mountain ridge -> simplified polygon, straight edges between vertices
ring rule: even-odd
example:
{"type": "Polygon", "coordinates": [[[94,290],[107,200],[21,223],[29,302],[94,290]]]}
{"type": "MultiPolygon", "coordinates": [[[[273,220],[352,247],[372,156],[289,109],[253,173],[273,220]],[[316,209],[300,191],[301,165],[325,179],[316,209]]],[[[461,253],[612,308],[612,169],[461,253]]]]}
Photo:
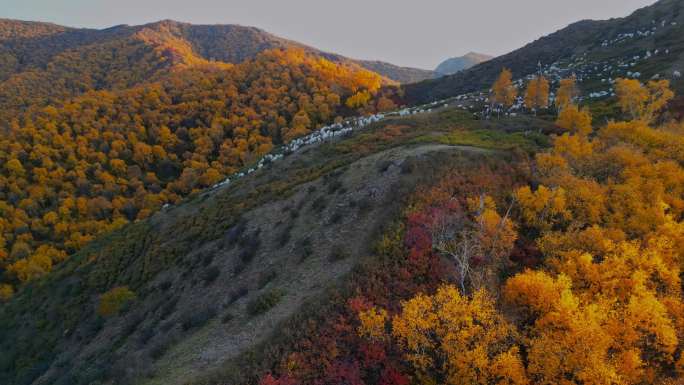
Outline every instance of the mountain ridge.
{"type": "Polygon", "coordinates": [[[434,70],[437,73],[441,75],[450,75],[455,73],[472,67],[473,66],[494,58],[494,56],[472,52],[472,51],[462,56],[449,58],[440,63],[434,70]]]}
{"type": "MultiPolygon", "coordinates": [[[[54,37],[67,35],[73,38],[82,37],[88,34],[94,35],[91,40],[105,39],[112,36],[131,35],[149,29],[157,31],[171,32],[175,37],[188,39],[201,57],[209,60],[214,59],[236,64],[267,49],[280,48],[300,48],[338,62],[354,62],[370,70],[388,71],[380,74],[398,82],[414,81],[433,76],[432,71],[394,65],[383,61],[354,59],[337,54],[323,51],[307,45],[277,36],[258,27],[235,24],[195,24],[168,19],[137,25],[122,24],[100,29],[62,26],[54,23],[6,19],[0,19],[0,45],[7,44],[7,40],[14,38],[54,37]],[[225,44],[238,42],[238,47],[225,44]],[[31,29],[37,29],[38,33],[30,34],[31,29]],[[248,48],[248,44],[256,45],[248,48]]],[[[81,45],[79,41],[69,41],[64,47],[73,48],[77,45],[81,45]]]]}
{"type": "MultiPolygon", "coordinates": [[[[681,56],[684,51],[684,41],[679,37],[684,31],[684,2],[673,0],[660,0],[652,5],[639,9],[625,17],[602,20],[581,20],[531,42],[520,48],[456,74],[404,86],[408,102],[424,103],[465,93],[488,89],[503,68],[510,68],[516,77],[522,79],[539,71],[539,62],[548,71],[553,66],[563,65],[564,74],[571,75],[575,67],[583,65],[578,60],[586,55],[585,62],[591,61],[598,66],[609,62],[613,67],[638,55],[643,58],[647,51],[654,52],[659,49],[661,53],[667,49],[670,57],[666,58],[661,57],[658,63],[638,63],[631,71],[641,73],[643,80],[668,70],[670,74],[683,67],[681,56]],[[617,39],[620,35],[632,37],[616,41],[611,45],[603,46],[605,40],[617,39]]],[[[593,80],[611,77],[609,72],[602,75],[593,73],[593,80]]],[[[626,71],[613,71],[613,77],[629,75],[626,71]]],[[[680,81],[673,85],[678,90],[684,86],[680,81]]]]}
{"type": "Polygon", "coordinates": [[[275,49],[298,49],[337,64],[359,67],[382,75],[387,83],[414,81],[432,77],[433,72],[397,66],[382,62],[353,60],[337,54],[324,52],[302,44],[278,37],[255,27],[247,27],[236,25],[197,25],[166,20],[137,26],[120,25],[100,30],[73,28],[39,22],[29,22],[1,19],[0,24],[0,123],[6,127],[13,117],[29,108],[42,107],[82,95],[90,91],[108,90],[115,91],[155,82],[171,74],[178,68],[235,65],[254,58],[263,52],[275,49]]]}

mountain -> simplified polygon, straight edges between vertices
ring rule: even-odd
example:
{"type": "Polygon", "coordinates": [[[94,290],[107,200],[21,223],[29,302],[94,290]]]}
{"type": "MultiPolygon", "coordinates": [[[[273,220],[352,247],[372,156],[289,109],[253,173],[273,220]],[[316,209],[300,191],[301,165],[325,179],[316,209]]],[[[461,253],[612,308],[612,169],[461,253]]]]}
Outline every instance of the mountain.
{"type": "Polygon", "coordinates": [[[328,53],[278,37],[256,28],[236,25],[194,25],[167,20],[139,26],[120,25],[100,30],[64,27],[53,24],[0,19],[0,107],[4,111],[19,111],[30,105],[43,104],[78,95],[91,90],[121,89],[157,80],[175,68],[206,62],[240,63],[266,50],[294,48],[322,57],[337,63],[358,65],[379,73],[389,79],[400,82],[416,81],[432,77],[432,72],[395,66],[388,63],[352,60],[336,54],[328,53]]]}
{"type": "MultiPolygon", "coordinates": [[[[145,223],[150,216],[225,181],[229,175],[250,174],[267,163],[254,164],[271,151],[298,145],[300,138],[325,125],[343,121],[347,117],[395,107],[380,86],[396,83],[350,60],[278,39],[253,28],[230,26],[213,27],[164,22],[138,27],[118,26],[103,30],[71,29],[50,24],[2,20],[0,31],[3,78],[0,84],[1,121],[0,150],[0,303],[0,333],[20,349],[0,349],[0,383],[90,383],[102,378],[129,378],[127,364],[117,367],[101,362],[102,371],[89,364],[82,366],[67,356],[90,357],[90,349],[119,349],[109,342],[83,343],[83,337],[99,328],[106,329],[106,310],[80,313],[81,302],[101,289],[86,289],[75,282],[72,299],[50,310],[56,321],[41,344],[16,328],[14,310],[7,300],[38,299],[29,293],[51,280],[64,289],[62,278],[80,280],[67,264],[86,245],[118,229],[129,228],[132,242],[121,248],[120,260],[104,256],[89,279],[103,272],[108,286],[118,279],[142,298],[141,285],[147,287],[152,276],[168,271],[170,260],[156,260],[153,270],[131,266],[126,274],[122,269],[127,263],[148,265],[147,256],[130,254],[147,235],[126,224],[145,223]],[[127,284],[125,276],[138,276],[127,284]]],[[[272,196],[259,183],[227,197],[230,206],[208,206],[202,210],[221,211],[241,224],[244,220],[228,213],[245,213],[267,201],[277,202],[293,191],[286,186],[293,177],[297,186],[331,172],[329,158],[320,155],[318,166],[275,176],[272,196]]],[[[224,277],[233,284],[223,288],[256,303],[262,299],[242,294],[245,289],[255,291],[250,273],[243,282],[231,281],[241,266],[207,266],[207,278],[225,267],[224,277]]],[[[240,234],[240,244],[249,243],[233,257],[246,267],[259,248],[259,229],[247,222],[249,239],[240,234]]],[[[170,226],[156,239],[163,244],[166,236],[177,238],[201,214],[196,212],[179,222],[162,220],[170,226]]],[[[180,330],[196,329],[190,307],[180,304],[185,314],[168,325],[180,322],[180,330]]],[[[267,285],[270,275],[258,268],[259,290],[267,285]]],[[[222,231],[223,220],[196,229],[222,231]]],[[[185,253],[188,239],[173,246],[171,253],[185,253]]],[[[97,354],[113,363],[124,357],[102,352],[97,354]]],[[[72,267],[79,271],[91,262],[74,260],[72,267]]],[[[129,292],[113,288],[114,301],[129,292]]],[[[273,258],[281,253],[261,245],[273,258]]],[[[158,356],[171,339],[156,346],[158,356]]],[[[254,346],[248,340],[238,351],[254,346]]],[[[131,320],[129,331],[139,325],[131,320]]],[[[200,236],[192,247],[204,242],[200,236]]],[[[312,280],[327,286],[327,280],[312,280]]],[[[279,237],[290,236],[279,229],[279,237]]],[[[171,291],[184,290],[174,284],[171,291]]]]}
{"type": "Polygon", "coordinates": [[[639,79],[646,80],[657,75],[662,78],[673,80],[675,89],[680,90],[684,88],[684,82],[676,75],[683,70],[684,41],[681,37],[684,32],[684,2],[677,0],[660,0],[651,6],[643,8],[626,17],[600,21],[583,20],[537,40],[508,54],[500,56],[453,75],[404,86],[407,100],[413,102],[425,102],[488,89],[504,67],[511,69],[516,78],[522,78],[538,72],[540,62],[546,74],[554,80],[564,76],[577,75],[589,92],[607,91],[610,87],[609,80],[619,77],[633,77],[636,73],[639,79]]]}
{"type": "MultiPolygon", "coordinates": [[[[354,290],[349,286],[362,277],[364,285],[383,280],[397,284],[410,272],[420,281],[437,282],[411,267],[402,256],[392,223],[400,219],[414,194],[447,174],[463,179],[463,189],[475,191],[498,181],[487,179],[496,174],[504,175],[503,184],[516,174],[506,163],[519,157],[513,149],[529,151],[547,143],[543,135],[523,134],[531,127],[544,132],[554,129],[550,123],[533,118],[510,122],[486,122],[474,120],[471,114],[452,108],[443,108],[428,114],[417,109],[407,118],[394,114],[365,128],[354,125],[354,133],[314,143],[229,184],[198,192],[187,200],[163,208],[150,217],[119,228],[86,245],[48,275],[28,282],[10,302],[0,306],[0,381],[4,384],[45,384],[138,383],[161,384],[250,383],[280,356],[279,351],[306,330],[297,321],[337,311],[339,296],[354,290]],[[103,293],[114,293],[106,308],[103,293]],[[384,238],[387,251],[380,250],[384,238]]],[[[420,287],[401,283],[396,293],[412,293],[420,287]]]]}
{"type": "Polygon", "coordinates": [[[678,88],[681,2],[661,1],[624,19],[580,22],[507,55],[443,78],[403,86],[366,68],[386,64],[355,61],[264,35],[261,31],[238,26],[196,26],[168,21],[138,27],[118,26],[103,30],[77,30],[49,24],[11,21],[1,31],[3,72],[0,148],[0,383],[11,385],[301,385],[451,383],[494,384],[678,383],[684,372],[684,298],[680,273],[684,267],[684,131],[680,122],[667,120],[668,90],[628,82],[631,93],[617,103],[610,92],[615,77],[671,79],[678,88]],[[612,119],[607,119],[570,104],[557,116],[554,108],[493,115],[485,113],[489,83],[505,64],[516,72],[516,86],[540,68],[556,87],[557,79],[576,74],[582,89],[580,100],[598,98],[612,119]]]}
{"type": "Polygon", "coordinates": [[[177,69],[156,81],[120,90],[91,91],[47,106],[30,106],[24,113],[14,114],[0,140],[0,207],[3,213],[0,222],[0,286],[16,285],[50,273],[52,267],[96,236],[130,221],[140,220],[161,208],[223,180],[275,148],[285,145],[321,126],[343,120],[345,116],[387,107],[393,102],[382,94],[383,78],[358,66],[337,64],[296,49],[265,51],[236,65],[208,62],[177,69]]]}
{"type": "MultiPolygon", "coordinates": [[[[277,48],[301,48],[308,52],[315,53],[337,62],[355,62],[395,81],[404,82],[432,77],[431,71],[396,66],[389,63],[374,61],[353,60],[336,54],[324,52],[293,41],[281,38],[254,27],[235,25],[196,25],[168,20],[137,26],[120,25],[100,30],[68,27],[47,23],[0,19],[0,48],[2,55],[2,75],[4,79],[24,71],[48,67],[57,60],[61,54],[88,56],[93,54],[93,44],[121,45],[140,43],[147,43],[153,47],[175,39],[183,41],[194,54],[203,59],[221,61],[229,63],[239,63],[265,50],[277,48]]],[[[110,53],[116,58],[118,53],[114,51],[110,53]]]]}
{"type": "Polygon", "coordinates": [[[471,52],[463,56],[450,58],[449,58],[438,65],[434,71],[441,75],[451,75],[458,72],[472,67],[476,65],[489,60],[493,58],[493,56],[471,52]]]}
{"type": "Polygon", "coordinates": [[[426,70],[407,67],[399,67],[395,65],[380,61],[355,60],[358,64],[367,69],[380,74],[388,78],[396,81],[402,84],[405,84],[417,82],[427,79],[431,79],[438,75],[433,71],[426,70]]]}

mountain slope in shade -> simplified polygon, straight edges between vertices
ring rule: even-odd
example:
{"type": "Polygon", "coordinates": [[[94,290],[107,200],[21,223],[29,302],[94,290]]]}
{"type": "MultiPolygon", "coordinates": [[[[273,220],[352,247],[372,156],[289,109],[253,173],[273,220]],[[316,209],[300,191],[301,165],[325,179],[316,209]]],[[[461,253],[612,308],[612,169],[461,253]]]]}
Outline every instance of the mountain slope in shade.
{"type": "Polygon", "coordinates": [[[273,35],[258,28],[238,25],[196,25],[168,20],[137,26],[120,25],[100,30],[92,29],[66,27],[48,23],[0,19],[0,63],[2,71],[1,76],[6,77],[23,71],[45,67],[58,55],[71,50],[83,50],[92,45],[103,44],[122,39],[134,39],[147,34],[165,34],[167,38],[172,38],[184,40],[196,55],[202,58],[230,63],[239,63],[267,49],[298,47],[336,61],[352,61],[396,81],[428,78],[433,75],[431,71],[396,66],[385,62],[353,60],[337,54],[324,52],[302,44],[273,35]]]}
{"type": "Polygon", "coordinates": [[[354,64],[376,72],[396,82],[420,81],[434,76],[431,71],[400,67],[388,63],[354,60],[335,54],[323,52],[305,45],[275,36],[257,28],[237,25],[195,25],[167,20],[139,26],[120,25],[101,30],[72,28],[46,23],[0,19],[0,109],[7,111],[21,110],[31,105],[41,105],[94,90],[112,90],[121,89],[156,80],[178,66],[191,66],[215,61],[234,64],[253,58],[265,50],[283,48],[298,48],[338,63],[354,64]]]}
{"type": "Polygon", "coordinates": [[[408,67],[401,67],[385,62],[379,61],[357,60],[356,61],[359,65],[369,70],[377,73],[385,77],[403,84],[407,84],[433,78],[440,75],[433,71],[408,67]]]}
{"type": "Polygon", "coordinates": [[[450,75],[469,68],[486,61],[491,60],[494,56],[472,52],[470,52],[464,56],[449,58],[441,63],[436,67],[435,72],[441,75],[450,75]]]}
{"type": "Polygon", "coordinates": [[[684,2],[677,0],[660,0],[651,6],[643,8],[626,17],[600,21],[588,20],[580,21],[549,35],[543,37],[519,49],[450,76],[405,86],[407,102],[426,102],[489,88],[503,67],[510,68],[517,79],[537,72],[541,63],[546,74],[553,80],[559,76],[578,75],[586,91],[609,92],[609,79],[621,77],[634,77],[634,73],[643,81],[655,76],[673,80],[673,87],[679,92],[684,84],[675,74],[684,70],[684,2]]]}
{"type": "Polygon", "coordinates": [[[196,25],[167,20],[149,25],[153,28],[166,28],[178,38],[187,40],[195,53],[205,59],[236,63],[252,58],[264,50],[276,48],[300,48],[310,53],[317,54],[336,62],[351,62],[397,82],[403,83],[419,81],[433,77],[433,71],[399,66],[390,63],[379,61],[351,59],[334,53],[325,52],[309,46],[273,35],[258,28],[236,25],[196,25]]]}

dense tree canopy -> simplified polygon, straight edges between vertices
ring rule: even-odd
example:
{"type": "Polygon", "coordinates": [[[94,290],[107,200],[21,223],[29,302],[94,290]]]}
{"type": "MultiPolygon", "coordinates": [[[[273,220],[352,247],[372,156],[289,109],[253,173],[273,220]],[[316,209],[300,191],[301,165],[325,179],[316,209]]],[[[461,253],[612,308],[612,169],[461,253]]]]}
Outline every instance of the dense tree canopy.
{"type": "Polygon", "coordinates": [[[0,267],[6,270],[5,281],[25,281],[40,276],[98,234],[128,222],[146,217],[166,203],[175,203],[188,194],[216,183],[268,152],[275,146],[306,134],[316,127],[354,111],[348,108],[375,109],[372,99],[383,82],[380,76],[355,66],[338,64],[295,50],[273,50],[238,65],[199,63],[183,68],[160,81],[120,91],[96,91],[46,107],[35,106],[13,119],[7,133],[0,140],[0,267]]]}
{"type": "MultiPolygon", "coordinates": [[[[544,261],[535,269],[527,268],[497,286],[489,285],[486,291],[472,279],[468,287],[443,286],[433,295],[420,294],[402,304],[400,311],[393,313],[373,307],[359,312],[359,334],[370,341],[387,341],[410,367],[405,373],[422,383],[471,384],[621,384],[670,383],[684,374],[684,306],[680,273],[684,263],[684,171],[681,122],[658,127],[651,125],[671,94],[666,82],[641,83],[620,80],[619,104],[632,120],[610,123],[593,133],[590,113],[572,103],[572,81],[563,82],[565,97],[557,124],[568,132],[554,138],[552,150],[537,155],[535,168],[538,186],[522,186],[513,192],[518,235],[523,242],[534,242],[544,261]],[[489,299],[493,296],[502,298],[499,306],[489,299]]],[[[484,269],[475,252],[470,263],[484,269]]],[[[433,234],[432,245],[441,252],[433,234]]],[[[498,239],[495,231],[487,238],[498,239]]]]}
{"type": "MultiPolygon", "coordinates": [[[[652,115],[647,112],[662,109],[662,96],[635,103],[632,99],[639,95],[650,95],[656,88],[661,95],[670,94],[666,83],[642,85],[620,80],[621,87],[632,86],[634,93],[620,93],[620,104],[628,114],[638,120],[610,123],[589,138],[590,126],[586,125],[556,139],[552,152],[537,157],[541,185],[537,190],[537,199],[529,199],[529,188],[517,191],[524,225],[539,232],[538,245],[546,257],[545,268],[537,271],[529,270],[510,279],[502,290],[507,300],[517,306],[523,317],[533,322],[527,342],[529,376],[540,383],[617,383],[632,384],[661,382],[682,368],[681,354],[683,343],[682,327],[684,320],[680,275],[683,260],[682,223],[684,191],[681,187],[684,171],[676,144],[655,149],[644,137],[663,142],[673,135],[670,127],[648,127],[652,115]]],[[[569,105],[564,111],[578,110],[577,106],[569,105]]]]}

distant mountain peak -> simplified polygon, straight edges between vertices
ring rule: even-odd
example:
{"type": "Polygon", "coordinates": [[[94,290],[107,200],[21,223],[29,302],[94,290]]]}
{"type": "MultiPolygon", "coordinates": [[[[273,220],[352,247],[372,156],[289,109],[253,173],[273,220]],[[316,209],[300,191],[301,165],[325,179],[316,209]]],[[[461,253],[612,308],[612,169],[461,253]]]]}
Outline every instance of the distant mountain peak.
{"type": "Polygon", "coordinates": [[[435,70],[439,75],[448,75],[456,73],[469,68],[480,63],[487,61],[493,58],[493,56],[485,54],[477,53],[472,51],[460,57],[453,57],[446,60],[439,64],[435,70]]]}
{"type": "Polygon", "coordinates": [[[474,52],[475,51],[471,51],[466,54],[462,57],[475,58],[479,59],[483,61],[493,58],[493,56],[485,54],[474,52]]]}

